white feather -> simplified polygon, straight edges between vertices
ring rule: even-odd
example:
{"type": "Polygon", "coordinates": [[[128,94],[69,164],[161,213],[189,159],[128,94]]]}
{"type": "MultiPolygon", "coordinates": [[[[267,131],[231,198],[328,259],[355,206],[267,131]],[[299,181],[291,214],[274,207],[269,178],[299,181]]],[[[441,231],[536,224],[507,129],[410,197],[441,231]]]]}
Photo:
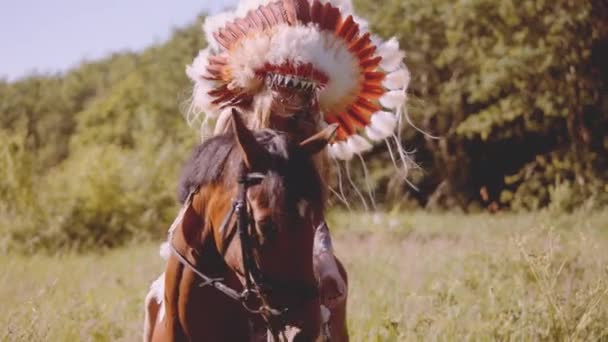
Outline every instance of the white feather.
{"type": "Polygon", "coordinates": [[[349,160],[353,158],[354,154],[354,153],[349,147],[346,142],[342,141],[340,142],[338,142],[339,148],[342,150],[343,158],[341,159],[345,160],[349,160]]]}
{"type": "Polygon", "coordinates": [[[388,89],[392,90],[401,89],[407,89],[410,81],[410,75],[409,71],[405,68],[401,68],[388,74],[383,82],[383,86],[388,89]]]}
{"type": "Polygon", "coordinates": [[[153,296],[156,301],[156,302],[160,304],[163,300],[164,295],[164,291],[165,273],[163,272],[150,286],[150,291],[153,295],[153,296]]]}
{"type": "Polygon", "coordinates": [[[373,147],[366,139],[359,135],[352,135],[347,139],[346,143],[349,149],[355,154],[360,154],[367,151],[371,150],[373,147]]]}
{"type": "Polygon", "coordinates": [[[208,58],[210,54],[210,50],[208,49],[200,50],[197,56],[193,61],[192,64],[186,67],[186,75],[192,80],[194,84],[192,99],[192,106],[195,112],[206,112],[206,116],[213,117],[217,116],[217,107],[211,103],[214,100],[207,94],[219,84],[215,81],[210,81],[204,78],[210,76],[207,70],[208,62],[208,58]]]}
{"type": "Polygon", "coordinates": [[[155,302],[160,305],[158,316],[159,321],[163,320],[165,315],[164,298],[165,293],[164,289],[165,279],[165,273],[163,272],[150,286],[150,291],[149,293],[155,302]]]}
{"type": "Polygon", "coordinates": [[[199,81],[203,77],[210,76],[207,71],[207,68],[209,64],[208,59],[210,55],[209,48],[200,50],[197,56],[193,61],[192,64],[186,67],[186,73],[189,78],[193,81],[199,81]]]}
{"type": "Polygon", "coordinates": [[[351,160],[354,154],[350,149],[346,143],[342,141],[340,141],[330,145],[329,149],[330,153],[330,155],[336,159],[345,160],[351,160]]]}
{"type": "Polygon", "coordinates": [[[372,126],[370,125],[371,126],[367,126],[365,129],[366,134],[369,139],[375,142],[377,142],[381,141],[385,139],[385,137],[382,133],[372,126]]]}
{"type": "Polygon", "coordinates": [[[213,34],[223,27],[229,22],[233,21],[237,17],[235,13],[226,11],[227,12],[221,12],[216,15],[207,17],[203,25],[203,30],[205,33],[207,41],[211,50],[217,52],[224,50],[224,48],[218,43],[213,34]]]}
{"type": "Polygon", "coordinates": [[[162,243],[159,249],[159,253],[162,259],[167,260],[169,259],[171,253],[170,250],[169,243],[167,242],[163,242],[165,243],[162,243]]]}
{"type": "Polygon", "coordinates": [[[338,142],[337,142],[329,145],[329,153],[332,158],[337,159],[342,159],[342,153],[341,149],[338,148],[338,142]]]}
{"type": "Polygon", "coordinates": [[[399,68],[402,63],[405,56],[405,53],[399,49],[399,43],[395,37],[381,44],[378,49],[377,54],[382,57],[382,61],[380,63],[380,67],[384,70],[388,72],[392,72],[399,68]]]}
{"type": "Polygon", "coordinates": [[[406,94],[404,90],[395,90],[385,93],[379,100],[384,108],[395,109],[399,108],[405,105],[407,98],[406,94]]]}
{"type": "Polygon", "coordinates": [[[385,139],[393,134],[397,125],[397,118],[393,113],[382,111],[375,113],[371,118],[371,127],[378,134],[379,140],[385,139]]]}
{"type": "Polygon", "coordinates": [[[205,80],[200,80],[202,81],[195,82],[193,93],[192,102],[193,109],[198,112],[205,112],[208,117],[215,118],[219,113],[219,109],[216,105],[212,104],[213,98],[207,93],[215,88],[213,83],[205,80]]]}

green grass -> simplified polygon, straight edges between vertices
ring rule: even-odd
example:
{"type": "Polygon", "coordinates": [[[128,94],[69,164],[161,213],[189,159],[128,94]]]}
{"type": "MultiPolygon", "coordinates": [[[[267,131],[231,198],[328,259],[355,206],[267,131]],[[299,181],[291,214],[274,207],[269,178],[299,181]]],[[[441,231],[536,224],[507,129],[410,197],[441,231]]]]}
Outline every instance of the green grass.
{"type": "MultiPolygon", "coordinates": [[[[424,213],[363,215],[336,213],[330,219],[338,255],[345,263],[350,276],[349,321],[353,341],[407,341],[412,340],[467,341],[515,340],[520,341],[583,341],[608,340],[608,212],[592,213],[582,211],[568,216],[551,214],[491,215],[428,214],[424,213]]],[[[157,253],[157,244],[147,243],[102,254],[24,257],[11,255],[1,256],[0,295],[2,306],[0,310],[0,339],[5,341],[139,341],[142,323],[142,302],[149,284],[163,268],[157,253]]]]}

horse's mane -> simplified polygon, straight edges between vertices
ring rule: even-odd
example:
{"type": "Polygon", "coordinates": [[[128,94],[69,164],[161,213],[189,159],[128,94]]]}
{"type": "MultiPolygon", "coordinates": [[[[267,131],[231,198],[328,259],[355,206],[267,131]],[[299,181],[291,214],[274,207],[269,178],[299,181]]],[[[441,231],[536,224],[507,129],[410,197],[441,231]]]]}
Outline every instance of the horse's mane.
{"type": "MultiPolygon", "coordinates": [[[[324,207],[322,183],[311,157],[298,152],[296,145],[287,134],[275,130],[263,129],[254,132],[254,136],[259,143],[270,152],[272,163],[268,174],[262,185],[268,187],[267,192],[273,196],[268,200],[274,202],[283,200],[294,202],[290,199],[302,198],[310,200],[324,207]]],[[[236,184],[236,179],[242,166],[242,158],[233,132],[213,136],[195,148],[190,158],[185,164],[178,187],[178,200],[183,204],[190,193],[202,186],[212,184],[219,184],[224,181],[231,180],[236,184]]]]}
{"type": "Polygon", "coordinates": [[[208,139],[203,143],[195,147],[190,157],[186,162],[183,168],[181,177],[178,186],[178,201],[183,204],[191,192],[201,186],[217,182],[220,180],[225,165],[228,158],[235,146],[234,134],[228,133],[214,136],[208,139]]]}

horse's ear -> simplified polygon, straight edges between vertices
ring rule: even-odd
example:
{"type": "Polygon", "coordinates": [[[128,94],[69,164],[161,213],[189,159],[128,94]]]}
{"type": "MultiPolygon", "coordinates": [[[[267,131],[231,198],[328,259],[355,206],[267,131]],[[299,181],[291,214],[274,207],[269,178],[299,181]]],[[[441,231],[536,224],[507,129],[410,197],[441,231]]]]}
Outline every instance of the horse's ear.
{"type": "Polygon", "coordinates": [[[254,170],[259,171],[263,170],[267,167],[269,160],[269,154],[255,138],[252,131],[248,129],[242,119],[240,114],[236,109],[232,109],[231,117],[232,125],[232,129],[237,140],[237,142],[243,154],[243,159],[248,169],[252,171],[254,170]]]}
{"type": "Polygon", "coordinates": [[[300,148],[306,153],[310,155],[314,155],[318,153],[324,149],[329,143],[334,136],[338,127],[338,124],[333,124],[326,127],[326,128],[300,143],[300,148]]]}

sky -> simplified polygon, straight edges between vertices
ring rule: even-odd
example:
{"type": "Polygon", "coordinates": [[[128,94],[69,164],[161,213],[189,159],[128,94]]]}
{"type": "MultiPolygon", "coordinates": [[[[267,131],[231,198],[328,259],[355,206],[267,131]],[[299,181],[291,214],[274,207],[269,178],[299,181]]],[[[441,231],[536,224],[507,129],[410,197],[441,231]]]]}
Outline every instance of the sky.
{"type": "Polygon", "coordinates": [[[64,71],[84,60],[98,59],[116,51],[139,50],[168,38],[173,28],[183,26],[195,20],[197,15],[203,11],[216,12],[223,8],[234,5],[237,0],[64,0],[0,0],[0,78],[4,77],[13,80],[32,72],[47,72],[64,71]]]}

